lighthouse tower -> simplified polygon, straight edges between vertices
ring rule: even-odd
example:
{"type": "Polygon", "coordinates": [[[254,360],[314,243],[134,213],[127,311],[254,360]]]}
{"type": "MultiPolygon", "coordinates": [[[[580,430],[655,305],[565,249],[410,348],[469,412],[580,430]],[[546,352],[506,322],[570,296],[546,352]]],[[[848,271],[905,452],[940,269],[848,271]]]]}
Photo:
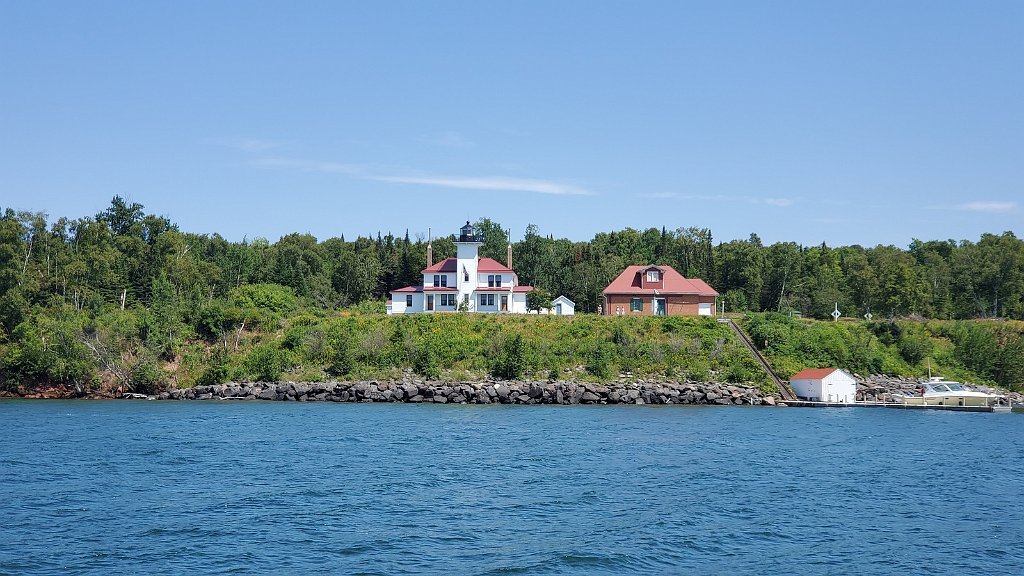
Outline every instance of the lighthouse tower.
{"type": "Polygon", "coordinates": [[[456,242],[456,252],[458,279],[457,277],[458,298],[460,302],[469,300],[478,287],[479,248],[483,244],[482,237],[476,228],[467,221],[465,225],[460,228],[460,233],[456,242]]]}

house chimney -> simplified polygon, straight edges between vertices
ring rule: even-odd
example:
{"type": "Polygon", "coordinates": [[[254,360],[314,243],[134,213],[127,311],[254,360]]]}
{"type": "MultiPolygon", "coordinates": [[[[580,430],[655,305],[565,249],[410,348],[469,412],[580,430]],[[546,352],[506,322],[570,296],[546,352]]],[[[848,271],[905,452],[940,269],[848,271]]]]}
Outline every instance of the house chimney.
{"type": "Polygon", "coordinates": [[[428,228],[428,243],[426,256],[427,260],[427,266],[428,268],[433,265],[432,245],[431,230],[432,229],[428,228]]]}
{"type": "Polygon", "coordinates": [[[510,229],[508,229],[508,235],[507,258],[507,267],[512,270],[512,247],[510,233],[510,229]]]}

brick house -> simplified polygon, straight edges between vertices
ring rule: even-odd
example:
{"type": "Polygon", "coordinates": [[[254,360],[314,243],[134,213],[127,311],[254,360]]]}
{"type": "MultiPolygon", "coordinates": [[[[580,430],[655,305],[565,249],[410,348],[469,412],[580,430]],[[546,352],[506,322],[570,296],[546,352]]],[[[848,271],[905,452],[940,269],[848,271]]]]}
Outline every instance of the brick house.
{"type": "Polygon", "coordinates": [[[669,266],[650,266],[629,266],[603,290],[604,301],[602,310],[604,315],[651,315],[692,316],[713,316],[716,299],[719,294],[701,279],[687,279],[669,266]]]}

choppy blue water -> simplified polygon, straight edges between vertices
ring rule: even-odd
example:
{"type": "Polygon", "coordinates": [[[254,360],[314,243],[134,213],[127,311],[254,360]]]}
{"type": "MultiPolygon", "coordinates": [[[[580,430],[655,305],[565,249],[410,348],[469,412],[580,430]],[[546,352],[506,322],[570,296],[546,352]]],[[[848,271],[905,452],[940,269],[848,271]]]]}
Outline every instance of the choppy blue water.
{"type": "Polygon", "coordinates": [[[1024,415],[902,411],[875,409],[793,409],[684,407],[452,406],[445,405],[102,401],[0,401],[0,573],[5,574],[728,574],[1024,574],[1024,415]]]}

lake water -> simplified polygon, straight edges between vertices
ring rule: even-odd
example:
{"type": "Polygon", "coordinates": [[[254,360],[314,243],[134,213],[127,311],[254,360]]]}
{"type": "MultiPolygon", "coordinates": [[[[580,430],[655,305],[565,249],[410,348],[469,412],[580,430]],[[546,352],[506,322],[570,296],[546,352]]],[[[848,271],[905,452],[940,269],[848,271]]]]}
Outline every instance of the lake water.
{"type": "Polygon", "coordinates": [[[885,410],[650,406],[479,406],[257,402],[35,401],[0,401],[0,574],[832,574],[1024,574],[1024,415],[885,410]]]}

